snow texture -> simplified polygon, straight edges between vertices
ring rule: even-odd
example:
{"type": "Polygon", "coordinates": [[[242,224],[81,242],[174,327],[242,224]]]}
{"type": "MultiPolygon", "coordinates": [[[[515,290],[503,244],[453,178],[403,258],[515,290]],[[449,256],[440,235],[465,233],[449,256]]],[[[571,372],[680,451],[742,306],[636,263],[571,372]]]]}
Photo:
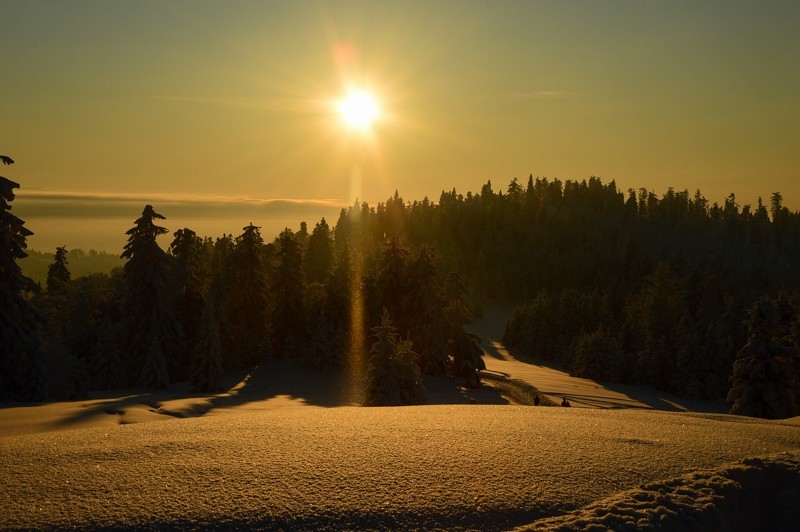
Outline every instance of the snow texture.
{"type": "Polygon", "coordinates": [[[800,434],[797,424],[733,416],[633,410],[575,409],[477,405],[439,405],[395,408],[293,408],[230,410],[184,419],[161,416],[170,420],[0,437],[0,528],[150,528],[247,527],[296,529],[387,528],[413,529],[452,528],[507,529],[558,516],[561,521],[541,522],[535,526],[571,528],[655,526],[699,528],[722,526],[750,507],[755,519],[771,510],[776,526],[791,525],[796,516],[798,457],[800,434]]]}

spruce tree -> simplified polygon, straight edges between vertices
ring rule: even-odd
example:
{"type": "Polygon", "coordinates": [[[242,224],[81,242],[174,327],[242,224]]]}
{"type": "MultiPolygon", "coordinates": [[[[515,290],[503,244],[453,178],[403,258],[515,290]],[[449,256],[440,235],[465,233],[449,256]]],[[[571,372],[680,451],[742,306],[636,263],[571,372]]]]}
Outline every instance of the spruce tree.
{"type": "Polygon", "coordinates": [[[343,365],[347,354],[350,331],[350,321],[354,282],[351,264],[349,244],[345,243],[325,286],[322,314],[315,333],[315,340],[316,350],[319,360],[318,366],[325,367],[339,367],[343,365]]]}
{"type": "Polygon", "coordinates": [[[576,351],[572,364],[572,373],[579,377],[616,382],[620,379],[621,361],[619,349],[615,341],[604,328],[600,327],[592,333],[582,335],[576,346],[576,351]]]}
{"type": "Polygon", "coordinates": [[[749,325],[750,337],[746,345],[739,350],[738,356],[733,365],[732,386],[726,400],[733,405],[729,413],[740,415],[773,419],[787,418],[796,415],[794,395],[796,380],[793,364],[794,355],[791,350],[771,337],[770,332],[775,325],[776,315],[774,306],[769,300],[763,299],[755,304],[751,312],[749,325]]]}
{"type": "Polygon", "coordinates": [[[408,260],[409,252],[401,245],[398,236],[393,236],[385,245],[380,261],[378,275],[376,281],[380,307],[387,309],[392,320],[399,324],[400,329],[404,331],[409,317],[403,314],[403,302],[407,293],[408,260]]]}
{"type": "Polygon", "coordinates": [[[364,396],[364,406],[402,406],[402,398],[399,372],[396,364],[397,342],[397,330],[392,323],[387,311],[384,310],[380,325],[372,328],[372,333],[376,340],[370,349],[364,396]]]}
{"type": "Polygon", "coordinates": [[[250,224],[243,229],[243,233],[236,238],[230,261],[229,294],[227,314],[232,344],[240,364],[251,366],[260,362],[263,355],[268,306],[267,268],[265,260],[264,242],[261,236],[259,227],[250,224]]]}
{"type": "Polygon", "coordinates": [[[46,317],[49,325],[48,332],[52,335],[63,337],[67,319],[66,315],[73,295],[71,288],[71,275],[67,265],[67,251],[65,247],[58,247],[54,255],[54,262],[49,265],[46,281],[47,288],[46,293],[41,293],[34,299],[34,303],[46,317]]]}
{"type": "Polygon", "coordinates": [[[447,373],[450,366],[447,334],[448,324],[445,319],[445,301],[443,300],[440,274],[434,262],[433,250],[423,245],[418,256],[408,268],[407,283],[408,290],[404,296],[402,308],[408,327],[408,335],[420,356],[420,368],[425,374],[442,375],[447,373]]]}
{"type": "Polygon", "coordinates": [[[46,282],[48,292],[53,293],[70,283],[71,279],[71,274],[68,268],[67,251],[65,246],[57,247],[54,257],[54,261],[49,267],[46,282]]]}
{"type": "Polygon", "coordinates": [[[222,347],[219,332],[219,323],[215,303],[216,298],[210,294],[206,299],[203,308],[200,327],[197,340],[194,345],[194,357],[190,381],[194,390],[202,392],[214,392],[223,390],[222,381],[223,372],[222,363],[222,347]]]}
{"type": "Polygon", "coordinates": [[[304,267],[308,282],[325,282],[327,279],[333,264],[333,235],[325,219],[323,217],[320,222],[316,224],[309,238],[305,253],[304,267]]]}
{"type": "Polygon", "coordinates": [[[159,235],[167,233],[167,229],[156,225],[156,220],[165,220],[164,216],[156,213],[151,205],[147,205],[133,227],[127,231],[129,238],[121,257],[128,259],[124,267],[125,289],[124,313],[126,322],[126,349],[128,358],[133,367],[135,383],[145,387],[166,387],[170,381],[169,369],[171,361],[176,355],[176,346],[179,335],[178,323],[173,313],[174,293],[174,276],[170,257],[161,249],[156,240],[159,235]]]}
{"type": "Polygon", "coordinates": [[[276,356],[285,356],[294,357],[299,355],[304,343],[306,330],[305,315],[305,285],[303,267],[303,255],[302,246],[291,231],[287,227],[278,238],[279,247],[276,259],[276,268],[270,286],[270,292],[273,302],[270,318],[270,326],[272,347],[276,356]]]}
{"type": "Polygon", "coordinates": [[[186,374],[190,364],[199,332],[204,303],[204,295],[207,266],[205,260],[203,241],[194,231],[186,228],[174,232],[174,239],[169,247],[169,251],[174,258],[178,295],[176,313],[181,325],[181,330],[183,334],[180,351],[174,365],[175,372],[186,374]]]}
{"type": "Polygon", "coordinates": [[[425,391],[419,376],[419,370],[415,361],[416,355],[412,350],[411,342],[398,340],[397,328],[393,324],[385,308],[379,325],[371,329],[376,340],[371,349],[368,364],[364,397],[364,406],[397,406],[425,403],[425,391]]]}
{"type": "MultiPolygon", "coordinates": [[[[47,398],[47,375],[40,335],[45,319],[33,306],[23,293],[36,293],[37,287],[33,281],[24,275],[16,261],[26,257],[27,237],[34,234],[24,226],[24,221],[12,214],[10,204],[15,198],[13,190],[20,185],[0,175],[0,310],[0,395],[0,400],[24,400],[41,401],[47,398]]],[[[10,158],[3,156],[4,165],[14,163],[10,158]]]]}

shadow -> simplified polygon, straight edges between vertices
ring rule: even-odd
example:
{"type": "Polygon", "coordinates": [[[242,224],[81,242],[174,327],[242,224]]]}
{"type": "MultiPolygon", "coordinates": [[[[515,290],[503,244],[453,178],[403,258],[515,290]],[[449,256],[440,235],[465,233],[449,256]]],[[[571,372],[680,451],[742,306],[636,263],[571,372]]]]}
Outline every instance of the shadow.
{"type": "MultiPolygon", "coordinates": [[[[317,371],[306,369],[292,361],[267,361],[250,372],[233,372],[226,374],[223,380],[226,390],[219,393],[203,393],[192,390],[188,382],[176,383],[162,390],[140,389],[108,390],[91,392],[86,399],[61,404],[75,405],[67,415],[60,415],[56,420],[46,423],[45,430],[55,430],[88,424],[94,418],[105,416],[115,416],[119,424],[134,423],[157,416],[184,418],[201,416],[215,409],[233,408],[276,400],[278,404],[270,404],[263,407],[311,405],[325,407],[348,405],[342,399],[344,392],[340,380],[344,377],[341,371],[317,371]]],[[[2,407],[56,405],[60,403],[4,403],[2,407]]]]}
{"type": "Polygon", "coordinates": [[[513,349],[508,349],[499,341],[488,336],[485,341],[484,351],[486,355],[497,360],[527,365],[532,369],[541,369],[551,373],[559,372],[564,385],[557,389],[534,382],[530,378],[510,372],[510,377],[522,380],[539,389],[540,393],[553,399],[558,398],[558,403],[565,398],[574,406],[581,406],[591,408],[620,409],[627,408],[650,409],[679,412],[696,412],[722,414],[728,414],[729,406],[722,403],[684,397],[660,391],[649,385],[633,385],[582,378],[571,376],[564,366],[555,362],[524,355],[513,349]],[[573,387],[581,391],[575,392],[569,390],[573,387]],[[592,389],[598,390],[596,394],[590,393],[592,389]]]}
{"type": "Polygon", "coordinates": [[[270,360],[262,363],[225,392],[216,395],[211,398],[211,408],[230,408],[281,398],[299,405],[308,405],[324,407],[347,406],[357,406],[357,404],[348,400],[348,380],[345,371],[341,369],[313,370],[291,360],[270,360]]]}
{"type": "Polygon", "coordinates": [[[505,405],[510,404],[509,400],[501,394],[501,391],[485,382],[480,389],[467,388],[464,384],[464,378],[439,377],[424,375],[422,381],[426,389],[428,405],[472,404],[493,405],[505,405]]]}

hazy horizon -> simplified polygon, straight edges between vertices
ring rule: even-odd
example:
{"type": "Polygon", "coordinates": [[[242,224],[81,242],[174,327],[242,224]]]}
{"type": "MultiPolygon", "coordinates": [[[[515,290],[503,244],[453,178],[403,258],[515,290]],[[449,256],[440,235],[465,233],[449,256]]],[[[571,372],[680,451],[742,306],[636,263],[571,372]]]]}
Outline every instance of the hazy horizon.
{"type": "MultiPolygon", "coordinates": [[[[13,204],[14,213],[26,221],[26,227],[35,233],[27,239],[29,249],[50,253],[58,246],[119,253],[127,241],[126,231],[131,228],[146,204],[152,204],[155,210],[167,218],[160,223],[170,231],[160,237],[162,248],[168,246],[174,232],[185,227],[192,229],[200,236],[217,237],[227,234],[239,235],[244,227],[250,223],[261,227],[265,239],[270,240],[286,227],[297,232],[302,221],[307,223],[309,232],[323,216],[332,228],[337,222],[341,209],[349,207],[353,203],[330,199],[269,199],[237,196],[175,194],[96,194],[69,192],[50,192],[23,188],[17,192],[17,199],[13,204]]],[[[505,191],[509,181],[499,182],[492,180],[494,192],[505,191]]],[[[753,202],[736,195],[739,206],[750,205],[755,208],[758,197],[753,202]]],[[[725,197],[708,198],[710,204],[723,205],[725,197]]],[[[793,206],[797,198],[784,196],[784,205],[793,206]]],[[[456,190],[464,195],[468,192],[479,193],[480,187],[470,190],[456,190]]],[[[770,193],[760,196],[765,205],[769,205],[770,193]]],[[[367,202],[373,207],[388,198],[382,198],[376,202],[367,202]]],[[[399,191],[406,201],[423,200],[405,196],[399,191]]],[[[655,190],[656,195],[660,197],[667,191],[655,190]]],[[[428,198],[438,203],[439,194],[428,198]]],[[[527,178],[518,180],[524,185],[527,178]]]]}

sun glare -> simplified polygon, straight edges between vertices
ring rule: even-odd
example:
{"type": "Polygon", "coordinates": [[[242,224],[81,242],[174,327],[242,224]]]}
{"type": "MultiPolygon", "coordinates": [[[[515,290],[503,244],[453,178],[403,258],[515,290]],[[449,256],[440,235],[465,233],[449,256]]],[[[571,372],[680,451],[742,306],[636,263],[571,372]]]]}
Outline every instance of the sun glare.
{"type": "Polygon", "coordinates": [[[378,116],[379,112],[379,108],[376,100],[370,93],[360,90],[353,90],[346,95],[343,99],[338,102],[338,111],[344,123],[351,127],[362,131],[369,129],[378,116]]]}

